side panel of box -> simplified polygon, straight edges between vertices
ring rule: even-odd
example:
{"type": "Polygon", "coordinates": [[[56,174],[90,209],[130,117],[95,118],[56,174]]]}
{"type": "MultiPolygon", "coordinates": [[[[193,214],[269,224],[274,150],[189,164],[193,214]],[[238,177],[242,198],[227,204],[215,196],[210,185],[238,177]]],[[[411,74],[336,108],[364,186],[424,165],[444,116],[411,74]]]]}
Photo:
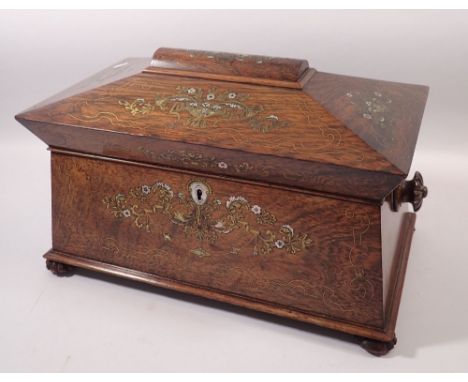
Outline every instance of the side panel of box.
{"type": "Polygon", "coordinates": [[[398,255],[399,245],[398,247],[402,227],[404,214],[408,211],[408,206],[406,205],[401,206],[400,210],[397,212],[391,210],[390,204],[387,200],[381,207],[382,247],[383,286],[384,306],[387,306],[390,296],[392,280],[392,272],[395,266],[395,262],[398,255]]]}
{"type": "Polygon", "coordinates": [[[239,296],[244,296],[290,308],[294,310],[377,328],[384,327],[380,225],[380,210],[378,206],[314,196],[308,194],[154,168],[53,153],[52,158],[53,190],[53,246],[55,250],[116,265],[239,296]]]}
{"type": "Polygon", "coordinates": [[[416,217],[415,213],[409,212],[409,204],[402,204],[397,212],[392,210],[389,202],[387,201],[381,206],[382,250],[382,260],[383,290],[385,313],[385,331],[388,333],[393,333],[395,328],[402,291],[411,242],[414,230],[414,226],[416,217]]]}

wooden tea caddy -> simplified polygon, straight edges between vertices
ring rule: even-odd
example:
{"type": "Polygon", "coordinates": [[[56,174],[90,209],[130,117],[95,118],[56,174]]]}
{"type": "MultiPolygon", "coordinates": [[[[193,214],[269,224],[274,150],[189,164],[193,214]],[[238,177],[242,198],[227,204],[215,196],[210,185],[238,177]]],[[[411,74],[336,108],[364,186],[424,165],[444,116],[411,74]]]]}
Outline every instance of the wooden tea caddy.
{"type": "Polygon", "coordinates": [[[416,215],[405,208],[409,202],[417,212],[428,192],[418,171],[412,180],[407,180],[428,92],[427,87],[316,72],[305,60],[175,49],[159,48],[151,59],[126,59],[58,95],[16,116],[17,120],[51,147],[53,246],[45,255],[48,269],[61,276],[77,266],[285,317],[360,336],[364,348],[374,355],[384,355],[396,344],[395,327],[416,215]]]}

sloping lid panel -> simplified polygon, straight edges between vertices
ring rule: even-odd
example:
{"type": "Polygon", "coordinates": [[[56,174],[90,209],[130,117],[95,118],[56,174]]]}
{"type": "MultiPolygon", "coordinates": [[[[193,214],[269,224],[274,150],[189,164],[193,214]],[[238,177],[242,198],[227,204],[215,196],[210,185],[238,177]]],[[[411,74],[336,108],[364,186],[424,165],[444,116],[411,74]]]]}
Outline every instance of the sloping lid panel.
{"type": "Polygon", "coordinates": [[[314,100],[300,91],[186,78],[155,74],[142,73],[80,94],[29,112],[20,116],[22,119],[77,126],[174,141],[273,156],[338,165],[366,170],[381,171],[400,174],[396,168],[329,113],[314,100]]]}
{"type": "Polygon", "coordinates": [[[325,73],[316,73],[303,90],[318,101],[322,106],[371,147],[383,156],[406,176],[410,168],[429,90],[426,86],[397,83],[359,78],[325,73]]]}
{"type": "Polygon", "coordinates": [[[67,98],[93,89],[119,80],[142,72],[147,66],[148,62],[148,58],[126,58],[100,71],[85,79],[62,91],[52,96],[29,108],[22,113],[23,114],[30,110],[37,109],[56,102],[63,100],[67,98]]]}
{"type": "Polygon", "coordinates": [[[317,191],[351,196],[364,199],[381,200],[406,176],[413,154],[427,94],[427,87],[398,84],[312,72],[305,60],[270,59],[253,56],[240,60],[236,55],[213,57],[205,51],[197,55],[192,51],[178,51],[163,49],[156,52],[152,66],[142,69],[143,60],[134,61],[124,73],[115,73],[115,68],[98,75],[62,94],[20,114],[16,118],[49,145],[57,148],[157,164],[225,176],[231,176],[317,191]],[[254,75],[257,61],[266,62],[269,78],[247,77],[235,83],[231,74],[222,74],[223,69],[236,72],[238,76],[254,75]],[[184,72],[185,68],[193,69],[204,60],[216,62],[204,70],[217,72],[217,78],[206,79],[202,64],[196,75],[184,72]],[[147,68],[162,68],[165,62],[171,62],[177,73],[162,73],[147,68]],[[302,89],[285,86],[285,80],[299,80],[302,89]],[[191,55],[195,55],[195,62],[190,66],[191,55]],[[256,80],[270,81],[268,86],[256,80]]]}

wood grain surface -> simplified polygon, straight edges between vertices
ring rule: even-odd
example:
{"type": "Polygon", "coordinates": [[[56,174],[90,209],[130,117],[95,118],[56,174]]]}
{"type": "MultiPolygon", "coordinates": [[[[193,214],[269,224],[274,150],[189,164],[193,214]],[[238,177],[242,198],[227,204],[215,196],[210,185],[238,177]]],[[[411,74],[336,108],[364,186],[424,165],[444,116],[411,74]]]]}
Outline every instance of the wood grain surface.
{"type": "Polygon", "coordinates": [[[16,119],[49,145],[52,152],[52,191],[53,247],[45,256],[50,270],[61,276],[76,266],[100,271],[316,324],[368,338],[362,345],[373,354],[383,355],[395,345],[395,327],[416,216],[398,205],[410,201],[417,211],[428,192],[418,172],[414,181],[404,181],[410,167],[428,93],[428,87],[322,73],[309,68],[308,61],[251,55],[160,48],[152,59],[126,59],[17,115],[16,119]]]}
{"type": "Polygon", "coordinates": [[[313,74],[315,70],[309,70],[309,66],[306,60],[262,56],[256,55],[206,51],[165,48],[159,48],[154,54],[148,72],[165,73],[182,76],[210,79],[221,79],[226,81],[250,83],[290,88],[303,88],[302,82],[307,73],[313,74]]]}
{"type": "Polygon", "coordinates": [[[380,203],[407,175],[411,162],[427,96],[428,87],[342,76],[317,72],[308,77],[303,90],[282,88],[272,83],[268,86],[232,82],[232,75],[275,81],[294,81],[304,77],[309,64],[301,60],[162,48],[155,53],[151,67],[180,72],[163,74],[145,71],[138,73],[144,61],[128,59],[78,85],[70,90],[18,115],[17,119],[51,146],[102,155],[106,155],[109,146],[118,148],[118,155],[123,159],[135,159],[198,171],[211,160],[208,171],[222,175],[253,179],[259,178],[270,183],[296,185],[301,188],[373,200],[380,203]],[[215,80],[196,78],[186,73],[195,71],[221,76],[215,80]],[[127,138],[128,145],[122,143],[127,138]]]}
{"type": "Polygon", "coordinates": [[[306,312],[311,312],[373,327],[384,327],[380,250],[380,212],[377,206],[342,201],[232,182],[181,174],[53,153],[53,246],[56,250],[227,292],[276,303],[306,312]],[[211,190],[205,205],[197,207],[190,195],[190,183],[199,181],[211,190]]]}

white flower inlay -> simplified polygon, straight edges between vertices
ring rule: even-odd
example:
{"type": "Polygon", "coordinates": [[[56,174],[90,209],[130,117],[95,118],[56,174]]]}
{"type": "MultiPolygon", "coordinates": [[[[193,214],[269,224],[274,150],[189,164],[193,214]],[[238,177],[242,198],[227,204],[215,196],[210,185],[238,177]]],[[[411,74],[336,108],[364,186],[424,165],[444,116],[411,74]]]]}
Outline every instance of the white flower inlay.
{"type": "Polygon", "coordinates": [[[285,243],[283,240],[278,240],[275,242],[275,246],[279,249],[282,249],[284,247],[285,243]]]}
{"type": "Polygon", "coordinates": [[[222,162],[218,162],[218,164],[217,164],[219,168],[223,169],[227,169],[228,167],[227,163],[220,161],[222,162]]]}
{"type": "Polygon", "coordinates": [[[131,213],[129,209],[126,209],[122,211],[122,215],[127,218],[128,217],[132,216],[131,215],[131,213]]]}
{"type": "Polygon", "coordinates": [[[142,189],[142,193],[146,195],[150,194],[151,190],[151,189],[148,185],[144,185],[140,188],[142,189]]]}
{"type": "Polygon", "coordinates": [[[163,189],[169,192],[169,193],[171,197],[173,196],[173,192],[171,188],[168,184],[161,182],[157,182],[156,184],[155,182],[155,187],[158,188],[163,189]]]}
{"type": "Polygon", "coordinates": [[[255,205],[251,207],[251,211],[255,214],[257,215],[261,214],[262,209],[261,208],[260,206],[256,205],[255,205]]]}

